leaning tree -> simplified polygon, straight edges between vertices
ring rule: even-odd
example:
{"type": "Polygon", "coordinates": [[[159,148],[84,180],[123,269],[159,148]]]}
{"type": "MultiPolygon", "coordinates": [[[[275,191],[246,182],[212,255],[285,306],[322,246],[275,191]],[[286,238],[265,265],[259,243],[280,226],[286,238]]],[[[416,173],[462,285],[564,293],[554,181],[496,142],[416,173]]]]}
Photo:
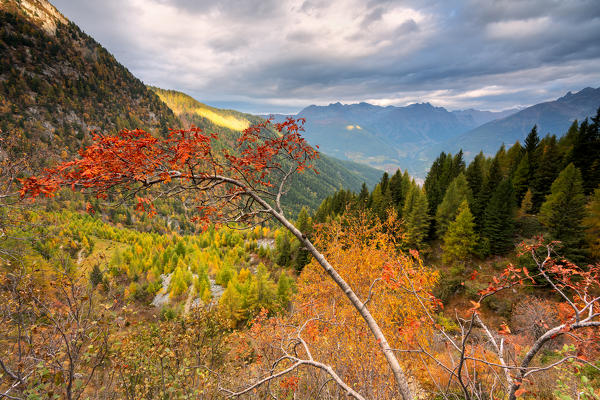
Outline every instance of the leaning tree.
{"type": "MultiPolygon", "coordinates": [[[[250,127],[243,131],[234,146],[224,146],[217,134],[208,134],[196,127],[184,130],[174,130],[165,138],[156,137],[142,130],[124,130],[114,135],[93,134],[93,144],[80,151],[78,158],[46,170],[44,174],[22,180],[21,197],[53,196],[62,186],[90,192],[102,200],[117,195],[123,201],[134,201],[137,210],[154,213],[153,202],[159,198],[176,197],[184,201],[187,209],[194,210],[193,220],[205,226],[210,223],[250,227],[267,219],[275,220],[289,230],[312,255],[328,275],[339,287],[365,322],[387,362],[396,382],[399,394],[406,400],[413,398],[406,375],[380,326],[367,307],[367,299],[361,299],[310,240],[287,218],[281,204],[293,176],[306,170],[316,171],[312,163],[319,155],[301,136],[304,119],[289,119],[284,122],[271,124],[270,120],[250,127]]],[[[363,397],[346,386],[330,367],[316,366],[327,372],[349,395],[359,399],[363,397]]]]}

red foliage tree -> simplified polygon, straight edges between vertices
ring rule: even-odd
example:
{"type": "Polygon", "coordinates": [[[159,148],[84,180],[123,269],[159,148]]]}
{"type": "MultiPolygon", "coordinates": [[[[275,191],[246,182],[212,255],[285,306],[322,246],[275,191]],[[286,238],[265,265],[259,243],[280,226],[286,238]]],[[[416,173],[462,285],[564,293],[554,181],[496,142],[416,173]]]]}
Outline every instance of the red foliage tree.
{"type": "MultiPolygon", "coordinates": [[[[479,301],[472,301],[472,307],[465,316],[456,318],[460,334],[450,333],[436,322],[435,317],[429,314],[429,322],[436,327],[450,359],[450,363],[444,363],[439,355],[420,348],[415,351],[424,354],[447,380],[447,384],[441,385],[432,377],[438,388],[449,388],[451,383],[457,384],[466,399],[501,396],[513,400],[527,392],[526,385],[533,375],[555,368],[568,361],[574,361],[598,369],[590,360],[596,358],[600,353],[600,264],[592,265],[582,268],[564,259],[557,258],[554,252],[555,242],[547,243],[540,237],[532,244],[520,244],[520,255],[530,254],[535,263],[535,270],[510,264],[497,276],[493,276],[488,286],[479,291],[479,301]],[[536,334],[522,337],[512,332],[506,323],[502,323],[496,332],[482,314],[481,305],[484,300],[506,290],[516,291],[527,287],[527,292],[537,289],[554,295],[561,300],[557,303],[558,320],[550,318],[526,321],[535,326],[536,334]],[[553,362],[533,361],[545,345],[566,336],[576,350],[553,362]]],[[[424,299],[412,285],[401,289],[419,298],[424,308],[427,301],[437,302],[436,298],[424,299]]],[[[531,307],[547,306],[540,302],[528,304],[531,307]]],[[[544,310],[530,310],[530,314],[544,314],[544,310]]],[[[525,327],[518,326],[519,331],[525,327]]]]}

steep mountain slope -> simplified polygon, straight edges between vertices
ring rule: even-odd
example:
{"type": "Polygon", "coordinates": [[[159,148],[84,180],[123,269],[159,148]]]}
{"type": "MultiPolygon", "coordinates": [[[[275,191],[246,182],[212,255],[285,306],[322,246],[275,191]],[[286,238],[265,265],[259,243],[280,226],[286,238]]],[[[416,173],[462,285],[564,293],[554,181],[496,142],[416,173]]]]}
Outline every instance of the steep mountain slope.
{"type": "Polygon", "coordinates": [[[593,116],[600,105],[600,88],[595,89],[588,87],[574,94],[570,92],[557,100],[534,105],[507,117],[489,122],[438,146],[434,150],[455,152],[462,148],[467,158],[472,157],[481,150],[489,154],[496,151],[504,142],[507,146],[519,140],[523,140],[536,123],[538,127],[538,132],[542,135],[549,133],[560,136],[564,134],[575,119],[580,121],[587,117],[593,116]]]}
{"type": "MultiPolygon", "coordinates": [[[[296,176],[292,182],[290,190],[283,199],[285,206],[293,213],[298,212],[303,204],[315,210],[323,199],[338,189],[343,188],[359,191],[363,181],[372,188],[380,178],[382,171],[360,164],[349,161],[343,161],[321,154],[320,158],[313,163],[319,172],[318,176],[310,171],[296,176]]],[[[215,108],[199,102],[186,94],[176,91],[150,87],[170,108],[174,110],[184,126],[195,125],[209,132],[216,132],[227,141],[222,145],[229,146],[235,146],[235,139],[243,129],[252,124],[261,122],[264,118],[231,110],[224,110],[215,108]]]]}
{"type": "Polygon", "coordinates": [[[7,135],[24,135],[36,149],[35,154],[43,154],[42,149],[48,149],[48,154],[56,154],[65,147],[74,152],[89,138],[89,130],[108,132],[123,128],[141,127],[155,132],[178,124],[177,120],[172,111],[151,91],[99,44],[60,14],[50,3],[44,0],[1,0],[0,5],[0,118],[0,129],[7,135]]]}
{"type": "MultiPolygon", "coordinates": [[[[382,107],[364,103],[346,105],[337,103],[326,106],[310,106],[299,112],[296,116],[306,118],[306,137],[311,144],[319,145],[323,152],[341,158],[368,164],[380,168],[391,170],[400,167],[416,175],[423,175],[423,169],[427,167],[431,159],[427,156],[422,156],[422,150],[455,137],[485,122],[508,115],[516,110],[509,110],[499,113],[486,111],[468,110],[451,112],[442,107],[435,107],[428,103],[414,104],[404,107],[382,107]]],[[[277,114],[276,119],[284,117],[277,114]]]]}

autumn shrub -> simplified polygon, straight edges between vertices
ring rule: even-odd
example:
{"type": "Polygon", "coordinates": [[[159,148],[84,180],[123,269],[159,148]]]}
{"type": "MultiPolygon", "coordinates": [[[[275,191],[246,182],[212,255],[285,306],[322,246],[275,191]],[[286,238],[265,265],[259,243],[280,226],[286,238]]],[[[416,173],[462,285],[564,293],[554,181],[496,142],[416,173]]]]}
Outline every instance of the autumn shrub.
{"type": "MultiPolygon", "coordinates": [[[[392,347],[399,349],[414,346],[430,347],[431,326],[424,322],[424,311],[413,296],[406,296],[404,290],[412,283],[423,297],[429,299],[430,293],[437,279],[437,273],[424,266],[416,255],[402,254],[393,236],[385,233],[394,231],[388,228],[394,221],[381,222],[377,219],[361,213],[355,216],[345,216],[338,221],[334,221],[317,231],[315,241],[330,262],[361,298],[366,301],[371,312],[384,331],[392,347]]],[[[266,370],[281,355],[277,350],[278,338],[293,334],[293,328],[307,324],[301,334],[315,359],[332,367],[350,387],[373,398],[394,398],[395,390],[389,383],[392,376],[364,321],[337,286],[325,277],[325,272],[314,260],[304,268],[297,283],[298,291],[294,301],[292,317],[280,322],[272,321],[261,326],[269,331],[256,333],[252,340],[256,344],[260,336],[264,342],[259,348],[262,362],[253,367],[266,370]]],[[[328,377],[317,371],[303,369],[293,376],[298,376],[296,398],[309,398],[323,385],[334,398],[339,391],[335,385],[327,385],[328,377]]],[[[425,379],[426,371],[410,361],[410,357],[399,352],[403,364],[412,376],[425,379]]],[[[433,305],[427,301],[426,309],[433,311],[433,305]]]]}
{"type": "Polygon", "coordinates": [[[536,297],[526,297],[516,305],[511,318],[511,324],[515,333],[528,336],[532,339],[536,340],[551,327],[557,325],[560,321],[556,308],[556,304],[546,300],[536,297]]]}
{"type": "Polygon", "coordinates": [[[197,308],[186,316],[174,316],[170,308],[164,308],[164,314],[170,317],[158,323],[143,322],[132,327],[132,332],[122,339],[114,359],[114,367],[119,378],[119,398],[150,399],[219,398],[219,383],[214,374],[222,371],[226,364],[226,357],[229,347],[227,326],[217,311],[206,308],[197,308]]]}

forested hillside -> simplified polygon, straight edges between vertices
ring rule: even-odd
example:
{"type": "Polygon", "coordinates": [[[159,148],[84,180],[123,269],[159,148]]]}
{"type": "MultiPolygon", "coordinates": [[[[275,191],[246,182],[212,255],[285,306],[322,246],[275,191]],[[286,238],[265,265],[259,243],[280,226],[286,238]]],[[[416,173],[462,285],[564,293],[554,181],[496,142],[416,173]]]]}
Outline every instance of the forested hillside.
{"type": "Polygon", "coordinates": [[[22,135],[37,148],[35,154],[43,154],[42,149],[47,147],[53,154],[66,149],[73,153],[91,138],[90,131],[113,132],[120,129],[140,127],[165,134],[168,127],[177,126],[177,120],[173,113],[153,92],[149,90],[96,41],[84,33],[74,24],[68,21],[50,4],[44,1],[27,2],[31,8],[21,7],[17,1],[8,0],[0,2],[0,99],[0,128],[5,135],[22,135]]]}

